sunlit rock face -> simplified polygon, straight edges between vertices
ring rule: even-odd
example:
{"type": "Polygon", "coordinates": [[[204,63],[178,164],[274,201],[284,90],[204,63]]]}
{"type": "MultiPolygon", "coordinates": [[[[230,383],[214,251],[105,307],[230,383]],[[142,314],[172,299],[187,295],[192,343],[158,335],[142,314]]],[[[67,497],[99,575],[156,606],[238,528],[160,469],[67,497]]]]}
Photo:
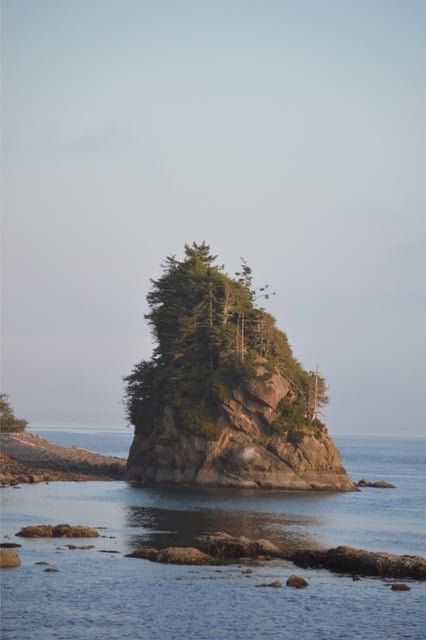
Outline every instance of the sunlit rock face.
{"type": "Polygon", "coordinates": [[[265,368],[258,366],[254,378],[247,383],[245,388],[234,391],[233,396],[222,403],[220,415],[213,427],[212,435],[207,437],[191,433],[191,424],[187,429],[177,428],[172,407],[167,407],[157,426],[150,436],[135,435],[129,454],[127,469],[127,480],[157,484],[189,484],[203,486],[216,486],[300,490],[334,490],[345,491],[357,489],[342,465],[339,452],[325,429],[321,431],[314,430],[308,425],[298,430],[297,437],[291,431],[283,434],[275,432],[273,424],[279,414],[277,410],[278,404],[291,393],[288,382],[278,372],[268,376],[265,368]]]}

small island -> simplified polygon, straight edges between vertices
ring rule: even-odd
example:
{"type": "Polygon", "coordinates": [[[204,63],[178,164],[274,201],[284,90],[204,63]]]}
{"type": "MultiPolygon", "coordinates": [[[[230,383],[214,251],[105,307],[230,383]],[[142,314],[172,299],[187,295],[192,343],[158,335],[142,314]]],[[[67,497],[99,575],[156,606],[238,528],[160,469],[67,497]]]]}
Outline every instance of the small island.
{"type": "Polygon", "coordinates": [[[286,334],[277,328],[275,318],[258,304],[272,295],[267,285],[254,288],[251,269],[243,259],[241,269],[232,279],[224,271],[224,267],[214,265],[217,257],[211,254],[209,245],[204,243],[185,245],[184,258],[180,261],[174,256],[166,257],[161,278],[151,281],[152,287],[147,297],[149,312],[145,317],[151,327],[155,345],[152,359],[139,362],[126,379],[125,405],[129,422],[136,428],[127,464],[127,480],[147,484],[186,484],[204,486],[302,490],[357,490],[342,465],[340,455],[319,416],[320,408],[327,402],[325,381],[317,371],[306,371],[293,355],[286,334]]]}

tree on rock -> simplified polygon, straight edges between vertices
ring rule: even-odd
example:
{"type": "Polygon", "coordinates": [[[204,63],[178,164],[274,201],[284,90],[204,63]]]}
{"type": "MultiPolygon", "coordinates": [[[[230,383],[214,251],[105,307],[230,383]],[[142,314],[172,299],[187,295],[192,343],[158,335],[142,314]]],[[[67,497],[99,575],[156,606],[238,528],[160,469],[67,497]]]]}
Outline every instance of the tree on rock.
{"type": "MultiPolygon", "coordinates": [[[[218,438],[217,422],[223,412],[222,403],[231,398],[233,393],[245,386],[261,363],[266,377],[279,374],[288,381],[291,391],[280,404],[275,422],[264,427],[281,435],[286,432],[298,432],[299,428],[322,429],[322,425],[312,412],[312,377],[294,357],[285,334],[276,327],[274,318],[262,308],[255,305],[258,298],[268,298],[267,285],[257,291],[253,288],[251,269],[243,259],[241,270],[233,280],[224,272],[223,267],[215,265],[216,257],[205,242],[194,244],[185,246],[185,254],[182,260],[170,255],[163,265],[163,274],[156,280],[151,280],[152,287],[147,297],[149,311],[145,317],[151,328],[155,344],[152,359],[139,362],[125,379],[126,386],[124,402],[128,419],[135,427],[135,433],[151,436],[155,434],[168,407],[173,413],[173,419],[180,429],[211,439],[218,438]]],[[[322,390],[325,386],[324,380],[316,374],[315,385],[322,390]]],[[[317,394],[314,400],[320,404],[327,401],[325,394],[317,394]]]]}
{"type": "Polygon", "coordinates": [[[27,426],[27,421],[21,419],[17,419],[14,415],[13,411],[10,405],[7,394],[0,394],[0,432],[19,432],[24,431],[27,426]]]}

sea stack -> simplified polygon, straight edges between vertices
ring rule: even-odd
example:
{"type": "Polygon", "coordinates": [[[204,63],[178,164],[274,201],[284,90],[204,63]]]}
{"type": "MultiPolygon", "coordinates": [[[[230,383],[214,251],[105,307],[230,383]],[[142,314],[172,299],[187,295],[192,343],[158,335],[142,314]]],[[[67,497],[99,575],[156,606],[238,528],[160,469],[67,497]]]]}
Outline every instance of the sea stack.
{"type": "Polygon", "coordinates": [[[222,403],[220,409],[221,416],[210,426],[212,433],[209,437],[182,430],[177,426],[172,407],[167,406],[153,433],[148,436],[136,433],[129,453],[127,479],[153,483],[169,483],[211,486],[250,487],[302,490],[354,490],[355,486],[343,467],[338,450],[325,429],[313,429],[308,425],[282,435],[275,433],[272,425],[278,414],[277,405],[290,391],[280,374],[273,374],[266,381],[262,379],[264,368],[259,366],[250,391],[241,388],[233,392],[232,398],[222,403]]]}
{"type": "Polygon", "coordinates": [[[174,256],[167,259],[162,277],[154,282],[147,299],[151,311],[146,316],[157,343],[152,359],[138,364],[126,379],[126,405],[129,420],[136,428],[128,459],[126,479],[143,483],[297,490],[357,490],[342,465],[339,453],[318,416],[320,407],[327,402],[325,381],[317,372],[307,372],[293,356],[285,333],[276,328],[274,318],[255,304],[256,299],[269,297],[267,284],[259,289],[252,288],[251,270],[244,261],[236,279],[232,279],[216,266],[207,244],[185,246],[185,259],[179,263],[174,256]]]}

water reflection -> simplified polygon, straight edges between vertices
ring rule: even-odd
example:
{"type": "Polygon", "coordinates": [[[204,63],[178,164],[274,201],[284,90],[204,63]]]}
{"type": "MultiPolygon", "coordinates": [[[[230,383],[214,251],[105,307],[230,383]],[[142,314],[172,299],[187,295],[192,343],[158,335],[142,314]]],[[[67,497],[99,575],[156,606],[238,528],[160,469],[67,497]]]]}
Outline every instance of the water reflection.
{"type": "Polygon", "coordinates": [[[195,537],[203,534],[221,531],[237,536],[244,535],[250,538],[265,538],[285,549],[290,551],[302,546],[314,546],[317,540],[308,530],[319,526],[318,519],[306,516],[288,515],[250,511],[201,508],[195,509],[178,509],[147,506],[128,505],[126,514],[127,526],[131,528],[142,528],[144,532],[130,536],[132,546],[151,546],[158,547],[191,545],[195,537]]]}

